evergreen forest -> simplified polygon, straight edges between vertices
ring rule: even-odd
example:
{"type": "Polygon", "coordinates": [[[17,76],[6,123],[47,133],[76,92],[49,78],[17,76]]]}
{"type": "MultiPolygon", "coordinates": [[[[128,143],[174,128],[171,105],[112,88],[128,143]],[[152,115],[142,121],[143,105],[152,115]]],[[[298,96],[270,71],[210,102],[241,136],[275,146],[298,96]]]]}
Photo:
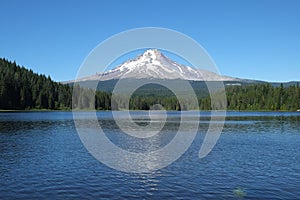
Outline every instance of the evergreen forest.
{"type": "MultiPolygon", "coordinates": [[[[0,110],[68,110],[72,109],[72,99],[73,85],[59,83],[52,80],[49,76],[41,75],[16,64],[16,62],[11,62],[5,59],[0,59],[0,110]]],[[[240,86],[232,85],[226,86],[227,106],[227,110],[256,111],[296,111],[300,109],[300,88],[298,83],[287,86],[282,85],[274,86],[269,83],[261,83],[240,86]]],[[[170,91],[164,94],[154,95],[157,93],[154,88],[151,95],[136,91],[129,101],[129,109],[136,110],[149,110],[153,105],[158,104],[162,105],[167,110],[184,110],[175,96],[170,91]]],[[[94,104],[89,104],[89,98],[92,90],[74,85],[75,91],[80,91],[80,95],[73,100],[73,105],[79,109],[84,109],[111,110],[111,93],[97,91],[93,97],[94,104]]],[[[198,101],[200,110],[211,110],[211,104],[210,97],[198,94],[198,101]]]]}

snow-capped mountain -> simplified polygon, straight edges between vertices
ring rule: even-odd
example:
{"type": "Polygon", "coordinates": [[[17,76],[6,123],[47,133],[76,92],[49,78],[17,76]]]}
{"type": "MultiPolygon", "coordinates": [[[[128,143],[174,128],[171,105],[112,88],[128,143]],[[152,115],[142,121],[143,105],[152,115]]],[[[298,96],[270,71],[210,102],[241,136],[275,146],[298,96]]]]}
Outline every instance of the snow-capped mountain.
{"type": "Polygon", "coordinates": [[[144,79],[142,78],[163,79],[180,79],[200,81],[237,81],[238,79],[233,77],[223,76],[217,74],[209,71],[196,69],[176,62],[168,58],[159,51],[155,49],[149,49],[142,54],[131,60],[129,60],[113,69],[103,73],[97,73],[96,75],[84,78],[82,80],[97,80],[104,81],[114,79],[127,78],[144,79]]]}

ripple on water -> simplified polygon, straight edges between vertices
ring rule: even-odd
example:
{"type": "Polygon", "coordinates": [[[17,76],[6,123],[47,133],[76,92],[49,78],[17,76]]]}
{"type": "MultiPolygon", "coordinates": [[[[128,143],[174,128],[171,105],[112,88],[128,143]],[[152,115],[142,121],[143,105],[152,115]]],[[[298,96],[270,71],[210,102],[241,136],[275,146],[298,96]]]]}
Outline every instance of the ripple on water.
{"type": "MultiPolygon", "coordinates": [[[[228,113],[228,120],[225,124],[224,131],[212,152],[205,158],[199,159],[198,154],[209,120],[209,113],[203,113],[199,126],[199,132],[190,148],[184,155],[171,165],[151,173],[135,174],[118,172],[100,163],[92,157],[82,145],[76,132],[72,118],[72,113],[68,112],[33,113],[0,113],[0,193],[1,199],[175,199],[231,199],[238,198],[236,194],[243,194],[245,199],[299,199],[300,171],[300,154],[299,115],[276,113],[228,113]]],[[[127,141],[113,121],[111,112],[98,112],[99,121],[106,127],[108,137],[120,147],[134,151],[145,151],[150,148],[155,149],[167,144],[174,136],[174,132],[178,127],[180,115],[176,112],[169,113],[171,117],[160,135],[150,139],[152,143],[146,140],[142,142],[131,138],[127,141]]],[[[135,112],[136,121],[142,115],[141,122],[148,122],[143,113],[135,112]]],[[[191,120],[195,120],[195,117],[191,116],[191,120]]],[[[87,112],[86,116],[90,116],[87,112]]]]}

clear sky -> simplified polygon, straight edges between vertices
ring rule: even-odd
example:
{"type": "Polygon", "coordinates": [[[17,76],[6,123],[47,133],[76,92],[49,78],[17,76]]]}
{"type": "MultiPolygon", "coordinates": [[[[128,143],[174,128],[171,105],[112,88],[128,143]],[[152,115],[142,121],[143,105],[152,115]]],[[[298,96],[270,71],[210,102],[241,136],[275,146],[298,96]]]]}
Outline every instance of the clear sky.
{"type": "Polygon", "coordinates": [[[61,81],[74,79],[79,68],[84,59],[92,49],[102,41],[115,34],[130,29],[142,27],[161,27],[173,29],[183,33],[193,38],[205,48],[217,65],[221,74],[237,77],[273,81],[285,81],[300,80],[300,0],[294,0],[196,0],[84,0],[0,0],[0,17],[1,21],[0,38],[0,56],[16,62],[39,73],[50,75],[55,81],[61,81]]]}

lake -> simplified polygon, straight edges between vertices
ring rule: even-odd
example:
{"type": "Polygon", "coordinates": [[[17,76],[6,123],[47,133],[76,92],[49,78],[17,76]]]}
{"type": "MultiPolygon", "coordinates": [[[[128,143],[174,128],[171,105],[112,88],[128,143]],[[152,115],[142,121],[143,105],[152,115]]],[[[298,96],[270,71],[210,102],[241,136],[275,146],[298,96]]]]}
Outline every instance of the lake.
{"type": "MultiPolygon", "coordinates": [[[[193,142],[186,152],[176,161],[164,168],[143,173],[126,173],[108,167],[94,158],[83,145],[75,128],[72,112],[0,112],[0,199],[300,199],[300,112],[227,112],[226,121],[223,131],[217,143],[208,155],[200,160],[198,153],[209,124],[210,112],[201,112],[201,118],[197,134],[193,142]]],[[[180,120],[180,112],[167,112],[167,120],[160,134],[154,137],[141,139],[128,138],[118,127],[113,118],[111,112],[96,112],[100,124],[108,138],[119,147],[134,152],[144,152],[157,149],[172,141],[180,120]]],[[[141,126],[148,124],[149,118],[146,112],[137,111],[132,114],[141,126]]],[[[89,112],[82,115],[89,116],[89,112]]]]}

